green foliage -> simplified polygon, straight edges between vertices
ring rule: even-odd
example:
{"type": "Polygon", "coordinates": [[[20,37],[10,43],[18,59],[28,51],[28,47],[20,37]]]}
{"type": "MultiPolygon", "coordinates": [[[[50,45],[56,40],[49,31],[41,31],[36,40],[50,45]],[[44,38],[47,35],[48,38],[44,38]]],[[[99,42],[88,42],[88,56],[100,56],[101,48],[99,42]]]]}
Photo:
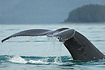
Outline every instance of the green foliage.
{"type": "Polygon", "coordinates": [[[105,4],[104,6],[100,5],[95,5],[91,4],[89,5],[85,5],[81,7],[71,11],[69,14],[69,15],[66,21],[65,19],[65,22],[75,22],[79,23],[83,22],[81,23],[85,22],[83,23],[96,22],[105,22],[105,4]]]}

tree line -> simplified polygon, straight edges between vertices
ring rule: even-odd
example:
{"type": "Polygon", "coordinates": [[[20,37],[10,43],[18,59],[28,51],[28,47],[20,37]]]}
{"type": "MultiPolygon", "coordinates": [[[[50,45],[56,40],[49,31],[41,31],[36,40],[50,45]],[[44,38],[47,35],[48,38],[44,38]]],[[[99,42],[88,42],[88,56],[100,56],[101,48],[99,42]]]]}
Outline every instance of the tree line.
{"type": "Polygon", "coordinates": [[[72,22],[81,23],[88,23],[92,22],[90,23],[94,22],[92,23],[97,22],[103,22],[101,23],[105,22],[105,5],[100,5],[88,4],[90,5],[85,5],[76,9],[75,9],[70,12],[68,18],[63,22],[69,22],[74,23],[72,22]]]}

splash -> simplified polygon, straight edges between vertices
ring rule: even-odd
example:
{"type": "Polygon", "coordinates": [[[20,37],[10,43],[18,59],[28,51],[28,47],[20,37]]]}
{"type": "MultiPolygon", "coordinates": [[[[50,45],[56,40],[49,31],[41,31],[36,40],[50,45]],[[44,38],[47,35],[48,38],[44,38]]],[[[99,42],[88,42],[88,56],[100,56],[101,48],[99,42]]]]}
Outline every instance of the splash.
{"type": "Polygon", "coordinates": [[[45,65],[49,64],[49,62],[45,62],[40,60],[34,61],[36,60],[29,60],[28,63],[33,64],[41,65],[45,65]]]}
{"type": "Polygon", "coordinates": [[[70,60],[73,58],[68,56],[56,57],[44,57],[30,56],[17,56],[19,55],[15,56],[5,55],[0,55],[0,63],[8,63],[8,61],[10,65],[10,63],[23,64],[36,65],[53,65],[66,66],[82,65],[86,65],[84,66],[91,65],[105,65],[105,60],[104,59],[102,60],[96,61],[84,62],[80,61],[70,60]],[[63,62],[60,62],[60,58],[61,60],[63,62]]]}
{"type": "MultiPolygon", "coordinates": [[[[35,58],[37,57],[30,58],[30,56],[28,60],[25,56],[25,58],[20,56],[18,56],[19,53],[20,55],[21,50],[20,52],[16,54],[17,56],[14,56],[10,57],[8,61],[14,63],[18,63],[29,64],[44,65],[52,64],[57,65],[62,65],[63,64],[61,54],[62,56],[62,47],[64,47],[62,44],[62,42],[58,42],[60,41],[55,37],[54,38],[50,37],[49,37],[44,36],[40,38],[38,37],[30,37],[26,38],[24,36],[21,40],[20,38],[22,37],[16,37],[19,38],[18,41],[14,41],[15,43],[19,43],[15,46],[19,47],[19,45],[21,45],[25,43],[26,44],[28,43],[26,42],[30,42],[28,44],[29,49],[30,47],[29,48],[30,45],[35,46],[40,46],[38,47],[36,47],[37,49],[41,46],[38,45],[35,45],[41,43],[44,45],[40,45],[43,47],[41,49],[43,48],[44,50],[38,50],[38,51],[42,51],[45,53],[40,53],[45,55],[40,56],[45,58],[35,58]],[[25,39],[25,42],[24,40],[25,39]],[[48,53],[49,52],[51,53],[48,53]]],[[[25,45],[26,48],[27,45],[25,45]]],[[[37,52],[37,51],[33,51],[36,52],[37,52]]],[[[24,49],[24,45],[23,48],[24,49]]],[[[35,49],[35,47],[34,48],[35,49]]]]}
{"type": "Polygon", "coordinates": [[[16,63],[27,63],[27,61],[19,56],[14,56],[8,60],[11,62],[16,63]]]}
{"type": "Polygon", "coordinates": [[[22,57],[17,55],[18,56],[11,56],[7,57],[10,59],[7,61],[14,63],[19,63],[26,64],[30,64],[41,65],[45,65],[54,64],[58,65],[61,64],[58,60],[60,59],[57,57],[50,57],[52,58],[48,57],[25,57],[25,55],[23,59],[22,57]],[[50,61],[49,62],[49,60],[50,60],[50,61]]]}

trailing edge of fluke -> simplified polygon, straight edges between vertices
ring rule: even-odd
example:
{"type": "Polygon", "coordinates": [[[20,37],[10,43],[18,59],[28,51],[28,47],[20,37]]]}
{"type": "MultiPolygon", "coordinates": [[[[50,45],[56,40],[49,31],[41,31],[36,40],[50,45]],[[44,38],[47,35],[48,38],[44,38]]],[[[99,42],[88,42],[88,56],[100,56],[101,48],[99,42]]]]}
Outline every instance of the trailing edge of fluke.
{"type": "Polygon", "coordinates": [[[99,51],[87,38],[78,32],[73,29],[65,28],[59,28],[61,29],[54,30],[40,29],[35,29],[25,30],[14,34],[2,40],[1,42],[3,42],[10,38],[20,36],[41,36],[45,35],[49,37],[57,37],[61,43],[62,42],[63,42],[65,46],[68,50],[72,56],[74,60],[94,60],[103,59],[105,58],[104,54],[99,51]]]}

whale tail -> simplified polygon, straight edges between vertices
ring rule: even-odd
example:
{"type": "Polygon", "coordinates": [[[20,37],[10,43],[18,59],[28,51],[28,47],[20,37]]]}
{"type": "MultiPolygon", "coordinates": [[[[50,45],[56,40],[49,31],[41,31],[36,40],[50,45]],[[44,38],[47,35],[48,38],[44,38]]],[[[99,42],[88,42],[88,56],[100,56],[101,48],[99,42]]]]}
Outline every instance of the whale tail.
{"type": "Polygon", "coordinates": [[[96,60],[105,58],[105,56],[102,54],[104,53],[102,53],[89,41],[86,37],[79,33],[80,32],[75,31],[75,35],[70,39],[64,42],[64,44],[68,50],[71,54],[74,60],[96,60]]]}
{"type": "Polygon", "coordinates": [[[41,36],[45,35],[49,37],[57,37],[61,43],[62,42],[63,42],[65,46],[71,54],[74,60],[96,60],[105,58],[105,57],[92,43],[84,36],[78,32],[73,29],[65,28],[61,28],[53,31],[52,30],[40,29],[32,29],[19,32],[8,37],[2,40],[2,42],[3,42],[10,38],[20,36],[41,36]]]}

